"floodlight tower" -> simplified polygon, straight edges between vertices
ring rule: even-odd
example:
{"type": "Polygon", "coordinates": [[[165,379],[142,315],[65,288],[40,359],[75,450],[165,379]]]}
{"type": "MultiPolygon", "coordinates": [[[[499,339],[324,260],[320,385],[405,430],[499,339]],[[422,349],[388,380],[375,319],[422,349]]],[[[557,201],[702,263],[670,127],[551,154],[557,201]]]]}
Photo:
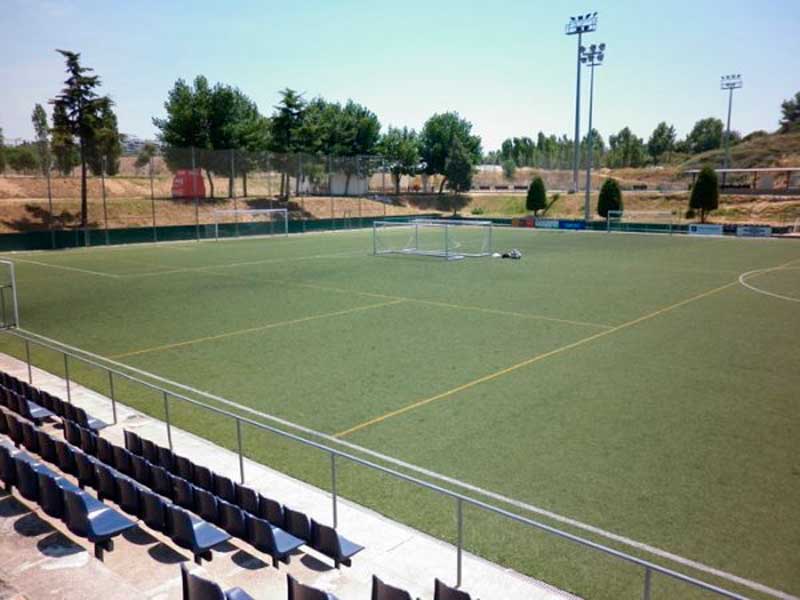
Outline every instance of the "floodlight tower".
{"type": "Polygon", "coordinates": [[[731,122],[732,103],[733,91],[743,87],[742,79],[740,74],[722,75],[721,80],[720,89],[729,91],[729,97],[725,145],[725,167],[730,168],[731,159],[730,152],[730,140],[731,130],[730,126],[731,122]]]}
{"type": "Polygon", "coordinates": [[[593,128],[592,124],[593,110],[593,95],[594,73],[595,67],[602,65],[604,58],[604,54],[606,47],[605,42],[598,45],[592,44],[587,48],[581,46],[581,54],[580,59],[583,64],[590,68],[591,72],[590,81],[590,93],[589,120],[587,138],[587,161],[585,195],[585,219],[589,221],[590,207],[591,179],[591,174],[593,155],[593,128]]]}
{"type": "MultiPolygon", "coordinates": [[[[566,35],[577,35],[577,50],[576,69],[577,73],[576,80],[576,97],[574,151],[573,168],[573,188],[577,193],[579,186],[578,180],[579,158],[580,104],[581,58],[582,36],[585,33],[590,33],[595,31],[597,26],[597,12],[571,17],[565,28],[566,35]]],[[[589,217],[587,208],[585,218],[589,217]]]]}

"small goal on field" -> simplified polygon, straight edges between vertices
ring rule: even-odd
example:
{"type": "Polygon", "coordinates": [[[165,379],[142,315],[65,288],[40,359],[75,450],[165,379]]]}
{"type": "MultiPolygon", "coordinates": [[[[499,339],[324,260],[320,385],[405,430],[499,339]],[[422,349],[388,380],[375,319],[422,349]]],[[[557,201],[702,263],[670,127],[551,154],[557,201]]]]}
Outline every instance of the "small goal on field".
{"type": "Polygon", "coordinates": [[[230,209],[213,211],[213,222],[211,234],[216,241],[222,238],[235,238],[247,236],[272,236],[277,235],[288,236],[288,210],[283,208],[275,209],[230,209]]]}
{"type": "Polygon", "coordinates": [[[608,212],[607,221],[607,231],[628,232],[653,232],[672,233],[676,220],[676,216],[672,211],[664,210],[612,210],[608,212]]]}
{"type": "Polygon", "coordinates": [[[492,221],[433,219],[420,219],[405,221],[374,221],[373,226],[373,255],[400,254],[438,257],[453,260],[471,257],[491,256],[492,252],[492,221]]]}

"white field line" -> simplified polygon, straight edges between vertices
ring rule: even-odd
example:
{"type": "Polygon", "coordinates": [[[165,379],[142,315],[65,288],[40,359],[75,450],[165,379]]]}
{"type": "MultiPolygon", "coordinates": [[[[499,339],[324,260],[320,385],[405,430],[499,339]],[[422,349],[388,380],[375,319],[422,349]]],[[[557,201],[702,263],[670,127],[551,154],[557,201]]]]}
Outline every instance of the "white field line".
{"type": "Polygon", "coordinates": [[[780,270],[791,270],[794,268],[776,267],[777,268],[764,269],[760,269],[746,272],[741,274],[738,279],[739,283],[746,288],[754,292],[764,295],[787,301],[796,302],[800,302],[800,298],[782,295],[762,289],[750,284],[746,281],[748,278],[757,276],[769,272],[780,270]]]}
{"type": "Polygon", "coordinates": [[[121,275],[73,267],[42,262],[28,259],[22,259],[15,256],[10,259],[13,261],[27,263],[48,268],[82,273],[111,278],[118,279],[122,277],[121,275]]]}

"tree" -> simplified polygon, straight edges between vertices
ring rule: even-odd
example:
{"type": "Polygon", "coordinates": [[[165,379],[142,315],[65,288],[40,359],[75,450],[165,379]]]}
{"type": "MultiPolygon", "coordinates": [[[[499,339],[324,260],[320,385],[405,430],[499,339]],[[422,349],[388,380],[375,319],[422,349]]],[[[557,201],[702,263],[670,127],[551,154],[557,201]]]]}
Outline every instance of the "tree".
{"type": "Polygon", "coordinates": [[[602,217],[607,219],[610,211],[618,211],[623,210],[623,202],[621,190],[616,180],[612,178],[608,178],[604,182],[600,190],[597,207],[597,213],[602,217]]]}
{"type": "Polygon", "coordinates": [[[442,193],[448,178],[446,167],[458,140],[470,160],[471,165],[477,164],[481,157],[481,137],[471,134],[472,124],[453,112],[432,115],[423,127],[420,137],[420,154],[425,165],[425,172],[430,175],[437,174],[443,175],[438,194],[442,193]]]}
{"type": "Polygon", "coordinates": [[[710,167],[704,167],[699,173],[691,191],[690,200],[689,204],[691,209],[700,210],[701,218],[701,223],[705,223],[705,219],[706,213],[717,208],[719,200],[719,193],[718,178],[716,172],[710,167]]]}
{"type": "Polygon", "coordinates": [[[469,191],[472,185],[472,179],[474,168],[474,155],[467,149],[459,138],[455,137],[443,173],[447,181],[448,188],[452,190],[457,194],[469,191]]]}
{"type": "Polygon", "coordinates": [[[527,192],[526,205],[526,209],[536,215],[539,210],[544,210],[547,206],[546,190],[544,182],[542,178],[537,176],[533,180],[527,192]]]}
{"type": "Polygon", "coordinates": [[[508,180],[513,180],[516,172],[517,167],[517,163],[512,159],[507,159],[502,161],[501,165],[504,177],[508,180]]]}
{"type": "Polygon", "coordinates": [[[396,194],[400,194],[400,184],[402,175],[414,175],[420,162],[419,143],[416,132],[405,127],[401,129],[390,126],[387,131],[382,137],[378,145],[378,151],[389,163],[389,168],[394,184],[396,194]]]}
{"type": "Polygon", "coordinates": [[[19,173],[26,173],[34,171],[39,168],[39,162],[36,151],[28,144],[24,144],[16,147],[5,149],[6,159],[10,168],[19,173]]]}
{"type": "Polygon", "coordinates": [[[3,130],[0,127],[0,173],[5,173],[6,164],[5,151],[3,130]]]}
{"type": "Polygon", "coordinates": [[[710,117],[696,122],[693,128],[687,137],[689,150],[693,155],[711,150],[719,149],[722,145],[724,125],[720,119],[710,117]]]}
{"type": "Polygon", "coordinates": [[[118,130],[117,118],[109,103],[101,108],[94,135],[88,147],[88,165],[93,174],[97,176],[103,173],[107,175],[116,175],[119,171],[119,163],[122,152],[122,137],[118,130]]]}
{"type": "Polygon", "coordinates": [[[607,157],[607,166],[614,168],[640,167],[644,164],[646,155],[645,148],[643,140],[634,134],[629,127],[625,127],[615,135],[612,134],[609,138],[609,142],[610,150],[607,157]]]}
{"type": "Polygon", "coordinates": [[[793,98],[783,101],[781,107],[782,117],[780,121],[780,132],[785,133],[800,129],[800,92],[797,92],[793,98]]]}
{"type": "Polygon", "coordinates": [[[148,142],[143,145],[136,157],[134,164],[134,166],[137,170],[149,165],[151,160],[156,156],[158,150],[156,145],[148,142]]]}
{"type": "Polygon", "coordinates": [[[100,78],[96,75],[90,75],[93,69],[81,66],[79,53],[62,50],[56,50],[65,58],[68,76],[65,82],[65,86],[57,97],[50,101],[54,108],[53,126],[54,134],[59,136],[59,141],[69,148],[69,141],[77,138],[79,158],[81,169],[81,214],[80,227],[85,228],[87,224],[88,214],[87,181],[87,164],[89,157],[89,151],[96,143],[97,133],[103,122],[103,116],[112,104],[108,97],[98,95],[96,90],[100,85],[100,78]]]}
{"type": "MultiPolygon", "coordinates": [[[[280,103],[274,107],[275,111],[271,120],[271,128],[270,151],[283,154],[294,153],[302,150],[300,134],[302,130],[307,105],[301,94],[290,88],[286,88],[280,92],[281,96],[280,103]]],[[[280,193],[281,197],[288,197],[290,170],[295,165],[288,162],[285,157],[279,157],[279,164],[281,168],[281,180],[280,193]]]]}
{"type": "Polygon", "coordinates": [[[647,143],[648,152],[655,163],[660,163],[666,153],[667,157],[675,149],[676,135],[675,127],[668,124],[662,121],[657,126],[652,133],[647,143]]]}
{"type": "Polygon", "coordinates": [[[329,153],[335,156],[352,158],[352,160],[345,160],[340,163],[346,177],[344,194],[348,195],[350,179],[356,173],[364,174],[361,163],[357,157],[372,154],[380,137],[380,124],[376,115],[367,108],[351,100],[349,100],[338,114],[335,123],[334,134],[331,139],[332,143],[329,149],[329,153]]]}
{"type": "Polygon", "coordinates": [[[39,163],[43,176],[47,176],[50,170],[52,163],[52,159],[49,141],[49,128],[47,115],[43,107],[37,103],[34,108],[31,118],[35,133],[37,150],[39,157],[39,163]]]}

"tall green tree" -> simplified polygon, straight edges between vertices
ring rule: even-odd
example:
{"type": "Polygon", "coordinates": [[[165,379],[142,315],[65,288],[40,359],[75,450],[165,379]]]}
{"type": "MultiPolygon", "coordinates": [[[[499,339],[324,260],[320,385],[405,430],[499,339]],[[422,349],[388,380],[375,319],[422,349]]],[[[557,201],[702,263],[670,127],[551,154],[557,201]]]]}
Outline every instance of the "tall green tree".
{"type": "Polygon", "coordinates": [[[533,180],[528,190],[526,200],[526,209],[536,215],[539,210],[543,210],[547,207],[546,190],[544,182],[541,177],[537,176],[533,180]]]}
{"type": "Polygon", "coordinates": [[[402,175],[415,175],[420,161],[419,142],[416,132],[405,127],[401,129],[390,126],[387,131],[382,137],[378,145],[378,151],[388,163],[396,194],[400,194],[400,183],[402,175]]]}
{"type": "Polygon", "coordinates": [[[607,166],[614,168],[640,167],[644,164],[646,156],[645,148],[643,140],[637,136],[626,126],[616,134],[612,134],[609,138],[609,145],[610,149],[606,158],[607,166]]]}
{"type": "Polygon", "coordinates": [[[307,105],[301,94],[290,88],[286,88],[280,92],[282,98],[276,107],[271,119],[270,151],[285,155],[276,157],[276,162],[281,171],[281,178],[280,193],[281,197],[287,197],[289,192],[289,179],[292,169],[296,169],[296,161],[290,159],[286,154],[294,153],[302,151],[302,131],[307,105]]]}
{"type": "Polygon", "coordinates": [[[709,117],[696,122],[693,128],[687,137],[688,150],[693,154],[697,154],[711,150],[719,149],[722,145],[724,126],[720,119],[709,117]]]}
{"type": "Polygon", "coordinates": [[[457,139],[466,156],[468,156],[472,165],[478,164],[482,154],[480,137],[472,134],[472,124],[453,112],[432,115],[423,127],[420,136],[420,154],[425,165],[425,172],[430,175],[439,174],[443,176],[439,190],[440,195],[447,182],[448,176],[446,169],[457,139]]]}
{"type": "Polygon", "coordinates": [[[676,128],[662,121],[657,126],[652,133],[647,143],[647,149],[654,162],[658,164],[662,161],[665,155],[668,157],[671,152],[674,151],[676,139],[676,128]]]}
{"type": "Polygon", "coordinates": [[[31,145],[27,143],[6,149],[6,159],[10,168],[19,173],[30,173],[39,169],[39,162],[37,154],[35,150],[31,145]]]}
{"type": "Polygon", "coordinates": [[[800,129],[800,92],[797,92],[794,97],[783,101],[781,105],[781,109],[780,132],[785,133],[800,129]]]}
{"type": "Polygon", "coordinates": [[[471,187],[475,164],[475,155],[467,148],[459,137],[453,138],[453,145],[448,157],[443,173],[447,181],[447,187],[457,194],[467,192],[471,187]]]}
{"type": "Polygon", "coordinates": [[[81,66],[79,53],[63,50],[56,50],[65,58],[67,76],[65,86],[57,97],[50,101],[54,108],[53,127],[55,136],[68,147],[68,140],[77,140],[79,159],[81,170],[81,214],[80,227],[85,228],[88,220],[87,167],[90,149],[97,143],[97,135],[102,125],[104,111],[110,110],[112,103],[108,97],[98,95],[97,90],[101,83],[99,76],[91,74],[93,69],[81,66]]]}
{"type": "Polygon", "coordinates": [[[700,210],[701,219],[701,223],[705,223],[706,213],[716,209],[719,201],[719,187],[717,174],[712,167],[705,167],[700,171],[692,188],[689,203],[691,209],[700,210]]]}
{"type": "Polygon", "coordinates": [[[122,136],[119,131],[117,118],[109,103],[101,108],[94,135],[88,148],[88,164],[91,171],[96,176],[102,173],[109,175],[115,175],[119,172],[120,160],[122,152],[122,136]]]}
{"type": "Polygon", "coordinates": [[[156,156],[158,150],[156,145],[148,142],[144,144],[138,153],[133,166],[138,170],[150,165],[151,160],[156,156]]]}
{"type": "Polygon", "coordinates": [[[616,180],[612,178],[606,179],[601,187],[598,199],[597,212],[600,216],[607,219],[610,211],[616,211],[623,210],[623,205],[622,192],[616,180]]]}
{"type": "Polygon", "coordinates": [[[43,176],[47,176],[52,164],[52,156],[50,148],[49,133],[49,127],[47,115],[42,105],[37,103],[34,108],[31,118],[35,134],[37,151],[39,155],[39,162],[43,176]]]}

